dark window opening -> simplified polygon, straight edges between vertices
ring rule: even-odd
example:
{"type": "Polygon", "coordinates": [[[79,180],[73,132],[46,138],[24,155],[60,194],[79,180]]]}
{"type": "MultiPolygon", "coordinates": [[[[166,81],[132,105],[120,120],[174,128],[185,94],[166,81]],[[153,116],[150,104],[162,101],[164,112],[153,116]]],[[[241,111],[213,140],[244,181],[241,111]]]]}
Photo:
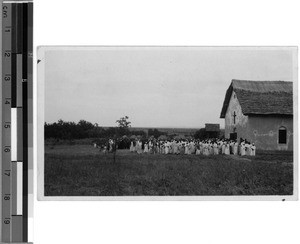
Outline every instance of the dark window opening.
{"type": "Polygon", "coordinates": [[[280,127],[279,130],[279,144],[286,144],[287,142],[287,131],[285,127],[280,127]]]}

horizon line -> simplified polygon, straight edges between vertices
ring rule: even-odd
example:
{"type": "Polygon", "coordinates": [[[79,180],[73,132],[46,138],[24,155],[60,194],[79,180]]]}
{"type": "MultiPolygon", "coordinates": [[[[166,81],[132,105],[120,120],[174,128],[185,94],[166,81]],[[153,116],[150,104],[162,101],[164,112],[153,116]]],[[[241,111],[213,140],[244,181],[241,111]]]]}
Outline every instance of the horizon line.
{"type": "MultiPolygon", "coordinates": [[[[195,127],[187,127],[181,126],[183,127],[175,126],[130,126],[129,129],[132,128],[150,129],[200,129],[205,128],[205,125],[201,125],[203,126],[195,127]]],[[[91,123],[94,125],[94,124],[98,124],[99,127],[106,128],[108,128],[119,127],[115,125],[108,126],[110,125],[101,125],[97,123],[95,123],[89,122],[91,123]]],[[[206,123],[209,124],[218,124],[220,125],[220,129],[225,129],[225,127],[223,127],[219,124],[221,123],[206,123]]],[[[46,122],[45,120],[45,123],[50,124],[57,123],[57,121],[55,122],[46,122]]],[[[72,122],[77,123],[73,121],[68,121],[62,120],[65,122],[72,122]]],[[[78,123],[80,120],[77,122],[78,123]]],[[[86,121],[88,122],[90,121],[86,121]]]]}

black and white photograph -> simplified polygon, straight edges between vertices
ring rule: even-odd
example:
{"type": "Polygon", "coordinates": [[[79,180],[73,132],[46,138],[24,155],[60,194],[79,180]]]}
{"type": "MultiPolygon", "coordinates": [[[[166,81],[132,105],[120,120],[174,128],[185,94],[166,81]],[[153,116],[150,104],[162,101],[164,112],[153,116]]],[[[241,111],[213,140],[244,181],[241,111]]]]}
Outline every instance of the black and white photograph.
{"type": "Polygon", "coordinates": [[[39,173],[38,188],[44,201],[49,197],[139,197],[173,199],[177,197],[195,197],[200,200],[204,197],[246,197],[277,196],[278,198],[295,197],[296,164],[294,147],[296,146],[297,130],[295,124],[296,88],[296,48],[292,47],[124,47],[45,46],[38,48],[37,67],[38,71],[39,143],[44,150],[39,150],[39,173]]]}
{"type": "Polygon", "coordinates": [[[254,244],[299,244],[300,205],[299,196],[299,88],[300,2],[296,0],[287,1],[189,0],[114,1],[91,0],[80,1],[38,0],[1,0],[0,23],[0,71],[1,75],[0,94],[0,165],[0,243],[73,244],[92,243],[171,244],[254,244]]]}

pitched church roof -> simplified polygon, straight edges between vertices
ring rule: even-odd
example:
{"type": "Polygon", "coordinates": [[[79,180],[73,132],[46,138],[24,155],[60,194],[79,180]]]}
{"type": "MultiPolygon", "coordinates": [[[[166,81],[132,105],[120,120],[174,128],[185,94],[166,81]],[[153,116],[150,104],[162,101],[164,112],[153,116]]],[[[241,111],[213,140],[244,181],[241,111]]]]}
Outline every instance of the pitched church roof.
{"type": "Polygon", "coordinates": [[[229,104],[232,93],[234,91],[241,106],[242,111],[244,115],[293,115],[293,82],[277,81],[260,81],[238,80],[233,79],[226,93],[221,113],[220,118],[224,118],[229,104]]]}

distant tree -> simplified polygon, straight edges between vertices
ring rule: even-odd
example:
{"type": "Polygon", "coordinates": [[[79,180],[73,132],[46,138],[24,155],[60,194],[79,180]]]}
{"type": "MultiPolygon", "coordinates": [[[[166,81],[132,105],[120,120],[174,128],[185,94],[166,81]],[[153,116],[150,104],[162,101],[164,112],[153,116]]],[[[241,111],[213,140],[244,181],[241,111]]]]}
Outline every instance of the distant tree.
{"type": "Polygon", "coordinates": [[[71,141],[75,139],[96,138],[112,138],[115,136],[121,136],[125,135],[129,136],[130,132],[128,128],[130,127],[130,123],[128,120],[128,115],[120,119],[120,123],[118,127],[110,127],[106,129],[103,128],[96,123],[96,124],[83,120],[81,120],[77,123],[73,122],[68,122],[61,119],[56,122],[52,123],[45,123],[44,126],[45,139],[50,139],[50,138],[54,139],[69,140],[71,141]]]}
{"type": "Polygon", "coordinates": [[[123,116],[125,117],[122,117],[118,120],[116,121],[118,129],[117,131],[118,135],[118,136],[129,135],[130,131],[129,133],[129,128],[131,127],[131,123],[128,119],[130,118],[127,116],[123,116]]]}
{"type": "Polygon", "coordinates": [[[88,130],[94,128],[94,125],[90,122],[84,120],[80,120],[78,123],[79,126],[84,130],[88,130]]]}
{"type": "Polygon", "coordinates": [[[123,116],[125,117],[122,117],[118,120],[115,122],[117,123],[119,128],[128,128],[132,126],[130,125],[131,123],[132,122],[128,121],[129,117],[127,116],[123,116]]]}

